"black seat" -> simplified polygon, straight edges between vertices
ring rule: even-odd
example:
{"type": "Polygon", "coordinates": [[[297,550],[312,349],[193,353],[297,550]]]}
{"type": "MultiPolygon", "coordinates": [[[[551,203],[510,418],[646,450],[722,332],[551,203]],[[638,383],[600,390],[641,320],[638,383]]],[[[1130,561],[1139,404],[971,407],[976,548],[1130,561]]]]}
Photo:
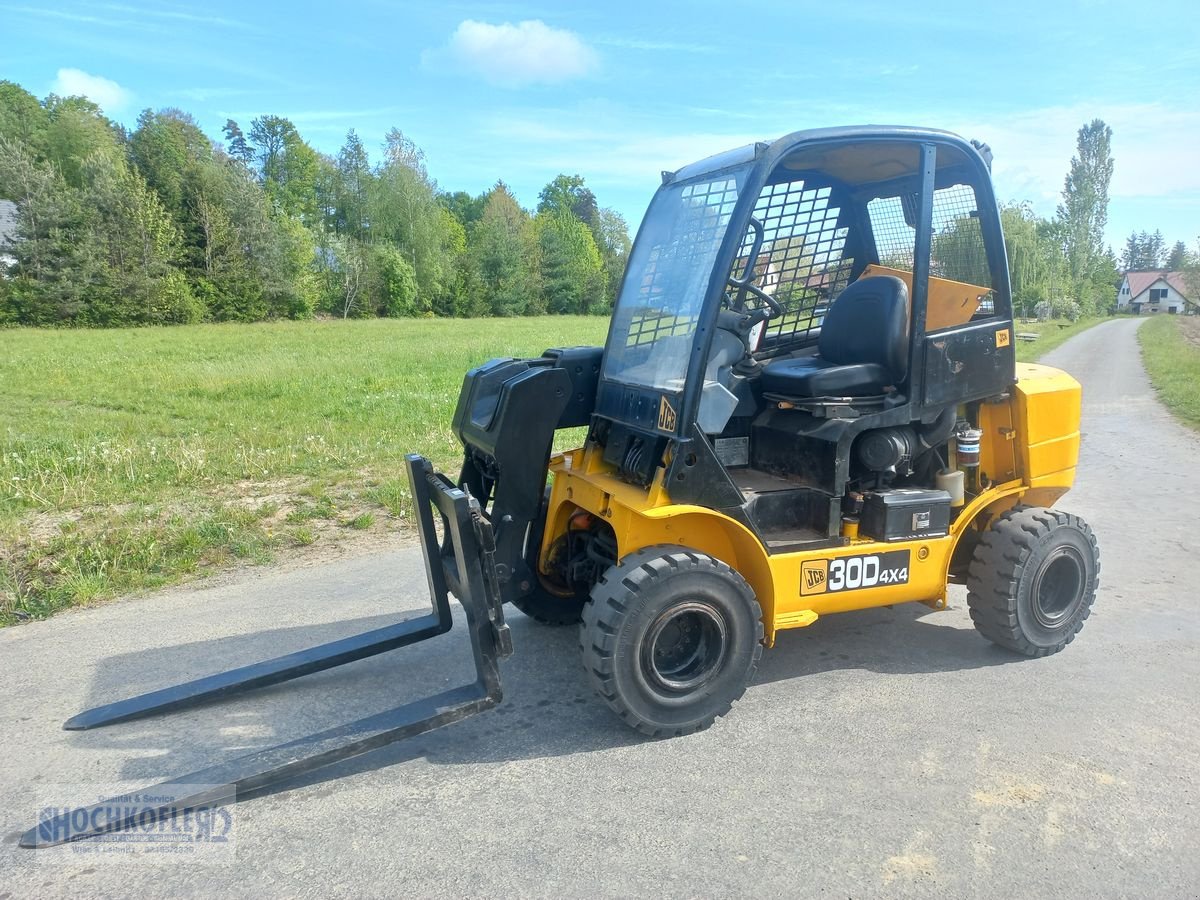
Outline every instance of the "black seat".
{"type": "Polygon", "coordinates": [[[889,388],[899,386],[906,376],[909,352],[909,309],[908,292],[904,281],[894,276],[874,276],[853,282],[837,296],[821,325],[816,356],[779,359],[768,364],[762,371],[761,384],[763,393],[802,398],[833,397],[867,397],[881,395],[889,388]]]}

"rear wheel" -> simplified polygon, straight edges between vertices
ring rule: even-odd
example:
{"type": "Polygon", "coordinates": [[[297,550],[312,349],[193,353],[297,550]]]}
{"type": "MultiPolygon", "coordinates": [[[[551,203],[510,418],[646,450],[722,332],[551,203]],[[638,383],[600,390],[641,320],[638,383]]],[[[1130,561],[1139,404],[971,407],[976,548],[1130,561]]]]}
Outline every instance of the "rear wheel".
{"type": "Polygon", "coordinates": [[[1099,557],[1097,541],[1090,527],[1078,517],[1056,510],[1033,507],[1017,507],[1001,515],[980,538],[967,574],[969,612],[977,630],[992,642],[1033,658],[1057,653],[1073,640],[1091,611],[1098,585],[1099,557]]]}
{"type": "Polygon", "coordinates": [[[761,655],[763,631],[761,611],[747,582],[727,565],[707,555],[675,547],[652,547],[632,554],[607,570],[592,590],[591,601],[584,608],[580,633],[583,662],[598,693],[621,718],[640,732],[655,737],[687,734],[707,728],[742,696],[761,655]]]}

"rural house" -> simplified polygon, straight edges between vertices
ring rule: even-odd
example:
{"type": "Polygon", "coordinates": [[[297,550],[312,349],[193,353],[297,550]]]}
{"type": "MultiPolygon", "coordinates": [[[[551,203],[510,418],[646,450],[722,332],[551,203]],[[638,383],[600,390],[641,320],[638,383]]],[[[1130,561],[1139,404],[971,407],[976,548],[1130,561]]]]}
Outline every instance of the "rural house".
{"type": "Polygon", "coordinates": [[[1197,298],[1189,295],[1194,293],[1184,281],[1183,273],[1158,270],[1145,271],[1131,271],[1126,273],[1118,290],[1117,311],[1128,311],[1136,314],[1165,312],[1173,314],[1180,313],[1191,314],[1197,312],[1197,298]]]}
{"type": "Polygon", "coordinates": [[[16,263],[16,258],[11,254],[10,249],[17,239],[17,208],[14,202],[0,199],[0,274],[16,263]]]}

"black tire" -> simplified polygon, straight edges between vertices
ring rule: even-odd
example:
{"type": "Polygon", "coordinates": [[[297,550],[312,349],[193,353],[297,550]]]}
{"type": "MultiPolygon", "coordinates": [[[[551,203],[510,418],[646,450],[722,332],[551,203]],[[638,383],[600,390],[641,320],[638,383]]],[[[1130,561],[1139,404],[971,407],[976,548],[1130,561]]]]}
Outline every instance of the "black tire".
{"type": "Polygon", "coordinates": [[[763,628],[759,604],[746,581],[726,564],[704,554],[677,547],[657,546],[635,552],[607,570],[591,591],[591,602],[584,607],[580,638],[584,665],[598,694],[630,726],[651,737],[677,736],[703,730],[729,711],[733,703],[743,695],[762,653],[763,628]]]}
{"type": "Polygon", "coordinates": [[[581,620],[582,612],[588,598],[576,596],[562,597],[547,590],[539,583],[534,585],[530,594],[512,599],[512,605],[528,617],[543,625],[554,626],[562,626],[578,624],[581,620]]]}
{"type": "Polygon", "coordinates": [[[525,559],[533,580],[530,593],[512,600],[512,605],[528,617],[543,625],[562,626],[578,624],[581,620],[581,613],[589,598],[586,592],[580,592],[551,584],[537,569],[537,558],[545,530],[545,514],[550,494],[548,488],[541,513],[530,527],[526,542],[525,559]]]}
{"type": "Polygon", "coordinates": [[[977,630],[991,642],[1030,657],[1043,657],[1060,651],[1073,640],[1091,611],[1097,589],[1100,565],[1097,539],[1088,525],[1079,517],[1056,510],[1037,507],[1016,507],[999,516],[985,532],[975,550],[967,576],[969,612],[977,630]]]}

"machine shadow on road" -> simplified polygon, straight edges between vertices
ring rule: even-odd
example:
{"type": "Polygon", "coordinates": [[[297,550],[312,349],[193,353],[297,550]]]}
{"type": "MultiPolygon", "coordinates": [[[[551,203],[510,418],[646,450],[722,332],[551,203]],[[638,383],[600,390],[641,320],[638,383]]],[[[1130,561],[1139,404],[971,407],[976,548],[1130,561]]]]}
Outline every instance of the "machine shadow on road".
{"type": "Polygon", "coordinates": [[[859,669],[882,674],[917,674],[947,672],[1001,665],[1022,661],[1021,657],[989,643],[966,620],[965,611],[952,598],[950,610],[935,612],[918,602],[823,617],[810,627],[777,633],[775,648],[764,652],[755,680],[756,684],[771,683],[836,670],[859,669]]]}
{"type": "MultiPolygon", "coordinates": [[[[455,608],[456,627],[446,636],[332,670],[183,712],[73,734],[68,738],[80,751],[119,749],[127,756],[119,777],[149,783],[177,777],[254,750],[281,743],[469,681],[473,671],[463,634],[462,610],[455,608]]],[[[542,628],[513,610],[509,615],[517,653],[501,665],[506,700],[496,709],[460,723],[244,796],[264,796],[418,759],[442,766],[558,757],[633,745],[646,740],[623,726],[594,695],[579,662],[576,628],[542,628]]],[[[780,634],[775,648],[766,651],[754,682],[758,686],[842,669],[894,674],[936,673],[999,665],[1019,659],[991,645],[962,623],[961,610],[937,614],[915,603],[824,618],[811,628],[780,634]],[[935,624],[944,615],[953,623],[935,624]]],[[[367,617],[331,624],[276,629],[131,653],[103,660],[96,670],[89,702],[104,703],[140,691],[389,624],[394,616],[367,617]]]]}

